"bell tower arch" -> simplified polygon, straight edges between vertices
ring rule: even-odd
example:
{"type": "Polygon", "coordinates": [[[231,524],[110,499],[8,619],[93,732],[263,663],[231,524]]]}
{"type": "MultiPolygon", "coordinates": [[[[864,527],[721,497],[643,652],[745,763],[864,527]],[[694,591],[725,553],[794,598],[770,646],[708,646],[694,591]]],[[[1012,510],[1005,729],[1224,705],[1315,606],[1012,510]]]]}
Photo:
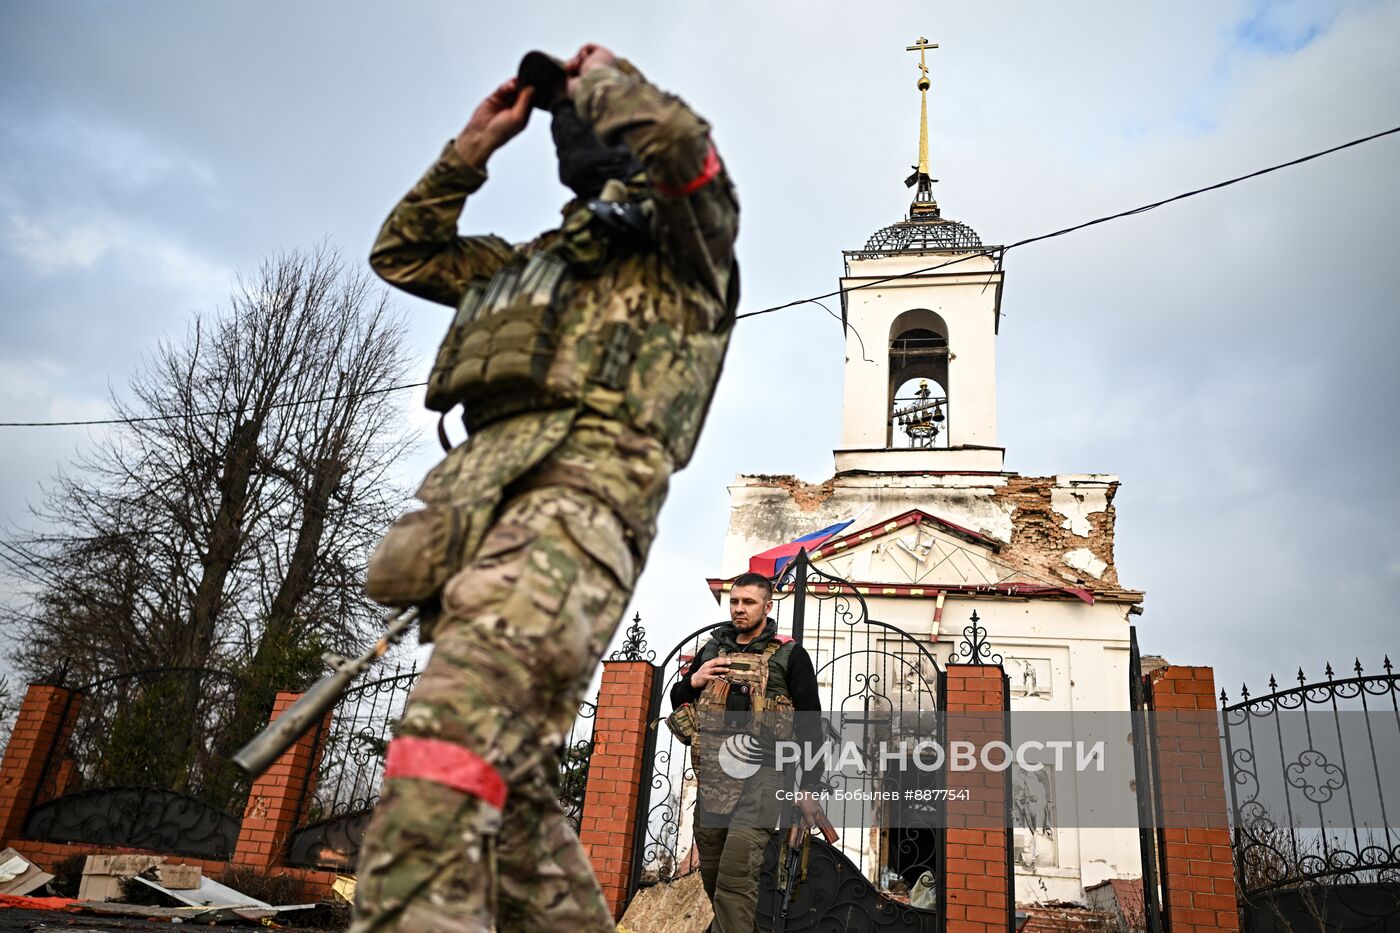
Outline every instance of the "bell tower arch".
{"type": "Polygon", "coordinates": [[[891,413],[886,447],[947,448],[948,326],[937,313],[927,309],[912,309],[897,316],[891,325],[888,342],[889,356],[889,409],[891,413]]]}
{"type": "MultiPolygon", "coordinates": [[[[842,319],[847,331],[841,446],[835,453],[837,471],[906,472],[1002,472],[1005,451],[997,444],[995,339],[998,330],[1002,277],[998,248],[985,246],[971,226],[943,216],[933,192],[928,150],[927,94],[931,84],[921,59],[921,114],[918,162],[904,184],[915,192],[906,217],[874,233],[860,250],[845,251],[845,275],[842,279],[842,319]],[[873,361],[861,348],[876,349],[873,361]]],[[[937,48],[922,40],[912,50],[937,48]]]]}

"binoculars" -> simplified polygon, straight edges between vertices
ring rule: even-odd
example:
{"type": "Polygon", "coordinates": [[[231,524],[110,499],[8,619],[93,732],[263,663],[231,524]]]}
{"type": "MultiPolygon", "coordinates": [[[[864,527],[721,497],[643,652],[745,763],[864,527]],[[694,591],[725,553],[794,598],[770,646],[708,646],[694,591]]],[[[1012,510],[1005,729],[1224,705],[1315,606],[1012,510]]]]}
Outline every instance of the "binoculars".
{"type": "Polygon", "coordinates": [[[517,89],[533,88],[535,93],[532,102],[534,108],[548,111],[566,92],[567,75],[564,62],[541,51],[530,51],[521,60],[517,74],[517,89]]]}

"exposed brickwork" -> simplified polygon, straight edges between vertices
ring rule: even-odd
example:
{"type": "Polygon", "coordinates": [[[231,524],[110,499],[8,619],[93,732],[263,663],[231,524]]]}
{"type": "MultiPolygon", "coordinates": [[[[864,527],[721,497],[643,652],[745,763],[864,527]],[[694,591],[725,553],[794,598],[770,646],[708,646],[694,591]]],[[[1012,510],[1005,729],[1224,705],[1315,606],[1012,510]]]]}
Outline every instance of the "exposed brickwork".
{"type": "MultiPolygon", "coordinates": [[[[304,791],[308,797],[315,790],[309,783],[315,775],[320,753],[316,741],[317,734],[326,732],[324,727],[320,730],[312,729],[300,738],[253,783],[242,821],[233,861],[247,867],[265,869],[282,864],[290,835],[297,827],[298,809],[304,791]]],[[[298,693],[278,692],[270,721],[275,721],[300,697],[298,693]]],[[[327,713],[326,727],[331,714],[327,713]]]]}
{"type": "Polygon", "coordinates": [[[1212,933],[1241,929],[1235,887],[1226,795],[1212,668],[1168,666],[1149,675],[1155,711],[1158,776],[1163,811],[1175,828],[1158,829],[1164,861],[1161,877],[1164,907],[1173,933],[1212,933]]]}
{"type": "Polygon", "coordinates": [[[1107,879],[1084,889],[1088,907],[1108,913],[1117,929],[1138,930],[1146,927],[1146,907],[1144,882],[1141,877],[1107,879]]]}
{"type": "Polygon", "coordinates": [[[649,705],[657,669],[646,661],[605,661],[594,726],[594,741],[579,836],[615,918],[621,918],[629,892],[632,855],[637,827],[635,817],[642,780],[642,762],[647,735],[649,705]]]}
{"type": "MultiPolygon", "coordinates": [[[[1007,834],[1005,826],[1005,772],[979,768],[975,770],[948,770],[948,790],[954,799],[962,791],[968,791],[969,800],[950,799],[947,804],[946,856],[947,866],[947,933],[988,933],[1006,930],[1011,891],[1007,879],[1007,834]]],[[[947,670],[948,749],[960,741],[971,741],[979,748],[989,741],[1005,741],[1003,672],[1000,667],[953,664],[947,670]]]]}
{"type": "Polygon", "coordinates": [[[1089,537],[1081,537],[1065,527],[1066,516],[1052,508],[1052,497],[1056,482],[1055,477],[1008,477],[1006,484],[995,490],[997,500],[1012,509],[1012,540],[997,558],[1030,572],[1068,581],[1078,580],[1091,589],[1118,587],[1118,577],[1114,560],[1115,509],[1112,503],[1118,487],[1117,482],[1109,484],[1106,494],[1107,508],[1088,515],[1089,537]],[[1087,549],[1107,565],[1100,578],[1081,573],[1062,562],[1063,554],[1081,548],[1087,549]]]}
{"type": "Polygon", "coordinates": [[[783,475],[754,475],[747,478],[760,484],[775,486],[786,490],[794,505],[803,512],[811,512],[821,508],[835,493],[835,478],[829,479],[819,484],[808,484],[790,474],[783,475]]]}
{"type": "Polygon", "coordinates": [[[63,786],[58,779],[63,778],[63,761],[56,761],[53,778],[40,787],[45,765],[51,754],[61,755],[81,704],[81,696],[64,687],[32,684],[28,687],[0,765],[0,836],[11,838],[21,834],[30,806],[54,795],[54,788],[63,786]]]}

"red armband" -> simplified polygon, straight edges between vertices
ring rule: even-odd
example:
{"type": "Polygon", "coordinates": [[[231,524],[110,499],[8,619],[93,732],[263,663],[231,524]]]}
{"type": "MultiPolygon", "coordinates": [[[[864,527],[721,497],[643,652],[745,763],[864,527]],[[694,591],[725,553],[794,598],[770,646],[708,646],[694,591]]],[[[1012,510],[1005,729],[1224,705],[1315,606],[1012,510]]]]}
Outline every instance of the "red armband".
{"type": "Polygon", "coordinates": [[[678,186],[672,186],[655,183],[655,188],[661,193],[669,197],[683,197],[694,193],[714,179],[719,173],[722,166],[715,147],[711,141],[700,172],[696,176],[683,184],[678,186]]]}
{"type": "Polygon", "coordinates": [[[385,779],[412,778],[430,781],[479,798],[497,809],[503,808],[508,792],[504,779],[494,767],[478,755],[465,747],[446,741],[405,736],[393,740],[389,743],[384,774],[385,779]]]}

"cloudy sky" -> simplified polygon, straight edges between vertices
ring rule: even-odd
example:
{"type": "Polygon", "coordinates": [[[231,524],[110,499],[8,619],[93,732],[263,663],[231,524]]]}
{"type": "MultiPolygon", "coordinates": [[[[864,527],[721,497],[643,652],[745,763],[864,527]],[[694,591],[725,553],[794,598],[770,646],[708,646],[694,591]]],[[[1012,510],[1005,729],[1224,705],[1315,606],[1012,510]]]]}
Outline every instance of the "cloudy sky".
{"type": "MultiPolygon", "coordinates": [[[[0,4],[0,421],[101,417],[160,336],[181,333],[189,312],[222,307],[234,276],[273,251],[328,241],[363,257],[384,214],[486,93],[532,47],[566,54],[587,40],[611,45],[708,116],[742,199],[745,311],[833,289],[845,250],[904,213],[918,126],[915,57],[902,49],[921,34],[943,46],[932,54],[931,150],[942,208],[1000,244],[1186,190],[1400,124],[1400,3],[944,3],[696,3],[42,2],[0,4]]],[[[1000,343],[1000,430],[1009,469],[1028,475],[1099,471],[1118,474],[1118,563],[1123,583],[1149,592],[1139,631],[1145,650],[1215,667],[1226,685],[1361,659],[1373,669],[1398,646],[1388,594],[1400,580],[1400,483],[1396,483],[1400,267],[1400,135],[1198,199],[1009,254],[1000,343]]],[[[829,477],[839,426],[842,339],[837,325],[811,305],[741,323],[699,455],[674,484],[658,543],[634,601],[663,652],[680,632],[717,617],[702,578],[716,569],[726,524],[727,484],[737,472],[795,473],[812,482],[829,477]]],[[[492,163],[492,181],[470,207],[464,227],[524,240],[552,224],[561,201],[545,121],[537,121],[492,163]]],[[[93,429],[0,429],[0,519],[20,523],[55,466],[93,442],[93,429]]],[[[424,370],[444,324],[444,308],[402,299],[424,370]]],[[[429,443],[400,470],[408,484],[433,461],[429,443]]],[[[427,424],[406,392],[404,417],[427,424]]]]}

